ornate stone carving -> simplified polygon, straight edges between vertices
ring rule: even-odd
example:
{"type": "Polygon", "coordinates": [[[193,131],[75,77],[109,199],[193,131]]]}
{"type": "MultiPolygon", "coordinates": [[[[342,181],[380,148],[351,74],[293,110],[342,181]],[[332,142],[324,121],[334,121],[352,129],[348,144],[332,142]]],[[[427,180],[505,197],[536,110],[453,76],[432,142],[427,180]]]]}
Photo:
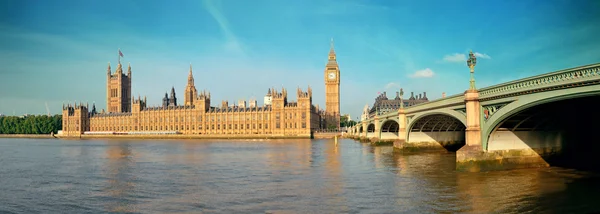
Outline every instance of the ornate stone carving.
{"type": "Polygon", "coordinates": [[[459,109],[455,109],[455,110],[464,115],[466,115],[466,108],[463,108],[459,109]]]}
{"type": "Polygon", "coordinates": [[[483,116],[486,121],[497,111],[508,104],[510,103],[502,103],[500,104],[495,104],[491,105],[483,106],[483,116]]]}
{"type": "Polygon", "coordinates": [[[572,69],[550,73],[530,78],[523,79],[511,82],[507,84],[503,84],[482,89],[479,92],[481,97],[482,96],[490,95],[512,91],[520,90],[531,87],[544,87],[544,85],[555,83],[562,82],[574,79],[591,79],[589,80],[597,79],[600,75],[600,66],[596,66],[581,68],[572,69]]]}

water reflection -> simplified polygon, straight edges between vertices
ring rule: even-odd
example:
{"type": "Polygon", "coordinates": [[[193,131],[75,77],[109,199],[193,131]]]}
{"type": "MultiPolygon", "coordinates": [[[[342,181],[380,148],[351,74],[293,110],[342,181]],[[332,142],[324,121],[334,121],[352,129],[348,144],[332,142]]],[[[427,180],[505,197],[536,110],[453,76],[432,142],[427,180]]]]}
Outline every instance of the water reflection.
{"type": "Polygon", "coordinates": [[[130,196],[134,194],[135,188],[135,181],[136,179],[134,170],[135,166],[135,162],[130,144],[129,142],[111,142],[106,149],[106,156],[107,160],[104,171],[105,176],[107,179],[107,184],[102,190],[108,197],[105,202],[105,207],[108,212],[132,212],[136,211],[134,201],[130,196]]]}
{"type": "Polygon", "coordinates": [[[384,146],[374,147],[349,140],[340,140],[336,148],[334,140],[202,141],[62,141],[29,145],[27,140],[21,143],[7,143],[0,140],[1,156],[0,161],[0,212],[31,213],[57,212],[68,213],[138,212],[143,213],[359,213],[522,213],[587,213],[599,211],[595,205],[599,199],[600,184],[597,176],[579,171],[556,168],[487,172],[481,173],[455,172],[455,153],[435,153],[405,154],[393,152],[393,148],[384,146]]]}

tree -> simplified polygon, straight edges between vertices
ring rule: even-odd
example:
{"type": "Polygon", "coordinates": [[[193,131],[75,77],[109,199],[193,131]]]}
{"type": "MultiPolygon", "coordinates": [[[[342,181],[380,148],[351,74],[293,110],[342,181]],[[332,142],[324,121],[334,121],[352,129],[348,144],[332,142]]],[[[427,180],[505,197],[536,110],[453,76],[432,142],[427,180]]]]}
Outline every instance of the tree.
{"type": "Polygon", "coordinates": [[[56,133],[62,129],[62,115],[47,116],[45,115],[41,115],[37,116],[25,116],[27,117],[10,116],[0,117],[0,134],[45,134],[56,133]]]}

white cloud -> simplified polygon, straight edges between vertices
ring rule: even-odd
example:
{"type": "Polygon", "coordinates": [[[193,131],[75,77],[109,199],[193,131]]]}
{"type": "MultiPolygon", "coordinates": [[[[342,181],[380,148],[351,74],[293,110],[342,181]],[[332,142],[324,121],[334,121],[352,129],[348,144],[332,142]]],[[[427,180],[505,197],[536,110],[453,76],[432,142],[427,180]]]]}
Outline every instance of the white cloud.
{"type": "Polygon", "coordinates": [[[466,62],[466,56],[465,54],[455,53],[451,55],[448,55],[444,56],[443,61],[450,62],[466,62]]]}
{"type": "Polygon", "coordinates": [[[478,58],[487,59],[491,59],[491,57],[489,55],[480,53],[479,52],[475,52],[474,55],[478,58]]]}
{"type": "Polygon", "coordinates": [[[386,84],[385,89],[395,89],[400,88],[400,85],[394,82],[389,82],[391,83],[386,84]]]}
{"type": "Polygon", "coordinates": [[[203,2],[207,10],[219,25],[225,37],[226,41],[224,48],[231,51],[244,54],[244,50],[241,43],[239,41],[236,36],[230,28],[229,23],[227,19],[219,9],[218,5],[214,5],[220,2],[215,2],[212,0],[204,0],[203,2]]]}
{"type": "Polygon", "coordinates": [[[434,76],[435,75],[433,71],[429,68],[426,68],[426,69],[416,71],[416,72],[411,75],[409,75],[413,78],[429,78],[434,76]]]}

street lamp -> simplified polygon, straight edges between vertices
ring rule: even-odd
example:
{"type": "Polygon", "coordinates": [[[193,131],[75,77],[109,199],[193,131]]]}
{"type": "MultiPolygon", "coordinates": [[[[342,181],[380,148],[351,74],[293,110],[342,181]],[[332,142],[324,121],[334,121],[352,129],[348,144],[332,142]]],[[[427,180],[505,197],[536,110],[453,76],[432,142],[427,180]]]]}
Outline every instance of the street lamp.
{"type": "Polygon", "coordinates": [[[474,68],[476,64],[476,58],[472,51],[470,51],[468,61],[467,59],[467,64],[470,69],[470,89],[476,90],[475,86],[474,73],[474,68]]]}

